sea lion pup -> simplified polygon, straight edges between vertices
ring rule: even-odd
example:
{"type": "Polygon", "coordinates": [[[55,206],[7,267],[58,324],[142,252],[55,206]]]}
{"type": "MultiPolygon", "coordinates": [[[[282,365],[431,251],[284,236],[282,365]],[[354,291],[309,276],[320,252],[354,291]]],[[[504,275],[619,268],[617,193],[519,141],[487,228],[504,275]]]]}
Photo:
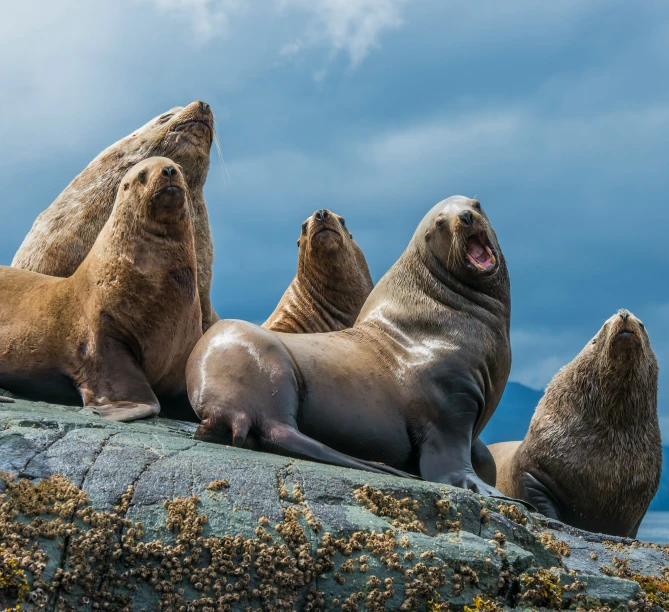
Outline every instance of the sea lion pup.
{"type": "Polygon", "coordinates": [[[344,218],[325,209],[315,211],[302,225],[301,235],[297,242],[299,248],[297,273],[272,314],[262,326],[269,330],[290,333],[312,333],[337,331],[352,327],[366,299],[374,287],[364,255],[346,226],[344,218]]]}
{"type": "Polygon", "coordinates": [[[210,163],[209,155],[214,135],[214,116],[207,102],[196,101],[185,107],[177,107],[155,118],[136,131],[104,150],[77,176],[51,205],[39,215],[12,261],[12,266],[52,276],[67,277],[73,274],[86,256],[111,213],[118,188],[124,175],[130,168],[144,159],[163,156],[171,159],[183,168],[188,186],[190,210],[194,233],[198,267],[197,279],[202,312],[203,326],[205,330],[218,318],[211,305],[210,294],[214,250],[203,189],[210,163]]]}
{"type": "Polygon", "coordinates": [[[582,529],[613,535],[634,537],[652,499],[658,489],[662,460],[662,449],[657,410],[658,367],[644,324],[627,310],[621,310],[606,322],[597,334],[575,358],[555,375],[539,403],[524,441],[493,444],[490,448],[497,465],[497,486],[505,494],[528,501],[545,515],[582,529]]]}
{"type": "Polygon", "coordinates": [[[272,332],[247,322],[230,320],[217,322],[198,343],[189,360],[186,377],[190,401],[201,422],[195,437],[350,467],[388,471],[387,466],[434,481],[467,488],[482,494],[501,495],[476,475],[471,462],[472,443],[498,405],[509,373],[512,356],[509,339],[510,285],[505,261],[492,227],[479,202],[456,195],[437,204],[422,220],[406,250],[371,292],[351,330],[307,335],[272,332]],[[369,461],[383,461],[384,467],[369,461]]]}
{"type": "Polygon", "coordinates": [[[106,419],[126,421],[157,415],[161,409],[157,397],[171,399],[185,394],[185,367],[189,354],[202,334],[201,316],[196,277],[197,264],[184,175],[176,164],[167,158],[150,158],[134,166],[123,178],[111,215],[85,259],[72,276],[64,279],[9,267],[0,267],[0,387],[28,398],[74,405],[81,403],[106,419]]]}

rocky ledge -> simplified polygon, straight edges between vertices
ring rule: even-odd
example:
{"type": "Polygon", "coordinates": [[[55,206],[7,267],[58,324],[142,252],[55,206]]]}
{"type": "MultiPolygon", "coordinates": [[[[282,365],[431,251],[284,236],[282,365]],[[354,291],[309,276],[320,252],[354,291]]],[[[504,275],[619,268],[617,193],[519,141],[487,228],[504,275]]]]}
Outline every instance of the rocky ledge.
{"type": "Polygon", "coordinates": [[[127,424],[106,422],[80,409],[18,400],[13,404],[0,404],[0,608],[21,605],[21,609],[132,610],[449,610],[481,611],[516,609],[669,610],[669,550],[658,545],[582,532],[526,511],[522,508],[435,483],[417,482],[193,441],[194,425],[160,418],[127,424]]]}

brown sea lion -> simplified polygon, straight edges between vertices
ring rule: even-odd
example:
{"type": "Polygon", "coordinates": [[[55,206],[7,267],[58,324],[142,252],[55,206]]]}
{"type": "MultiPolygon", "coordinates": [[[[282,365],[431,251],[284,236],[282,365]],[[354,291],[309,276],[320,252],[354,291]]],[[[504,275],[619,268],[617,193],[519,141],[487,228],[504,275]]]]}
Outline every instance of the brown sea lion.
{"type": "Polygon", "coordinates": [[[272,314],[262,326],[269,330],[290,333],[312,333],[338,331],[351,327],[373,287],[372,281],[364,255],[346,226],[344,218],[325,209],[315,211],[302,225],[301,235],[297,242],[299,248],[297,273],[272,314]]]}
{"type": "Polygon", "coordinates": [[[197,264],[185,178],[177,165],[167,158],[151,158],[138,163],[123,177],[111,215],[82,263],[72,276],[64,279],[9,267],[0,267],[0,387],[28,398],[74,405],[81,403],[107,419],[125,421],[156,415],[161,410],[157,396],[168,400],[185,394],[185,367],[189,354],[202,334],[201,315],[196,278],[197,264]]]}
{"type": "Polygon", "coordinates": [[[124,175],[130,168],[144,159],[163,156],[171,159],[182,167],[188,185],[190,210],[197,256],[197,279],[202,312],[203,326],[205,330],[218,318],[211,305],[210,292],[214,251],[203,189],[210,162],[209,156],[214,134],[214,118],[208,103],[197,101],[183,108],[174,108],[150,121],[141,128],[102,151],[68,186],[52,204],[39,215],[12,261],[12,266],[52,276],[67,277],[73,274],[86,256],[111,213],[118,188],[124,175]]]}
{"type": "Polygon", "coordinates": [[[607,321],[597,334],[575,358],[555,375],[538,405],[525,438],[522,442],[509,442],[490,445],[497,467],[497,487],[507,495],[526,500],[547,516],[585,530],[620,536],[634,537],[652,499],[658,489],[662,460],[662,449],[657,410],[658,365],[643,323],[626,310],[621,310],[607,321]]]}
{"type": "Polygon", "coordinates": [[[421,222],[405,252],[371,292],[353,328],[342,331],[308,335],[271,332],[248,322],[228,320],[216,323],[197,344],[187,365],[187,382],[190,401],[201,422],[195,436],[199,439],[221,442],[350,467],[388,472],[387,466],[434,481],[471,489],[482,494],[501,495],[476,475],[471,462],[471,444],[496,409],[512,364],[509,338],[510,284],[505,261],[492,227],[479,202],[456,195],[437,204],[421,222]],[[381,460],[386,466],[369,463],[381,460]]]}

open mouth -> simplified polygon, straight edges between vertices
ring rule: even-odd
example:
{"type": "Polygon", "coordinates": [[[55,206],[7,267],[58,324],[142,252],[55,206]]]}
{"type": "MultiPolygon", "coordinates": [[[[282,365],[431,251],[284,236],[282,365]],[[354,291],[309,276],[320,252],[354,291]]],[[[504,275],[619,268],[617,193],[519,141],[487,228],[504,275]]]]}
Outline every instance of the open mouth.
{"type": "Polygon", "coordinates": [[[467,241],[467,246],[466,250],[469,261],[473,265],[480,271],[486,271],[491,269],[496,263],[496,259],[490,247],[484,234],[476,234],[469,237],[467,241]]]}

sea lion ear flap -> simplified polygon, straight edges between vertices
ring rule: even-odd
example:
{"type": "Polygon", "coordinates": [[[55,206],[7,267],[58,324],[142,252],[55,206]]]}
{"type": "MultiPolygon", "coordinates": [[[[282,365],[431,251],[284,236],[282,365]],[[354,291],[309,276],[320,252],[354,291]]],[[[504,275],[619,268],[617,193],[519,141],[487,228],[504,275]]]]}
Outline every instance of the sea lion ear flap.
{"type": "Polygon", "coordinates": [[[299,249],[300,243],[301,238],[298,238],[297,241],[297,245],[299,249]]]}

